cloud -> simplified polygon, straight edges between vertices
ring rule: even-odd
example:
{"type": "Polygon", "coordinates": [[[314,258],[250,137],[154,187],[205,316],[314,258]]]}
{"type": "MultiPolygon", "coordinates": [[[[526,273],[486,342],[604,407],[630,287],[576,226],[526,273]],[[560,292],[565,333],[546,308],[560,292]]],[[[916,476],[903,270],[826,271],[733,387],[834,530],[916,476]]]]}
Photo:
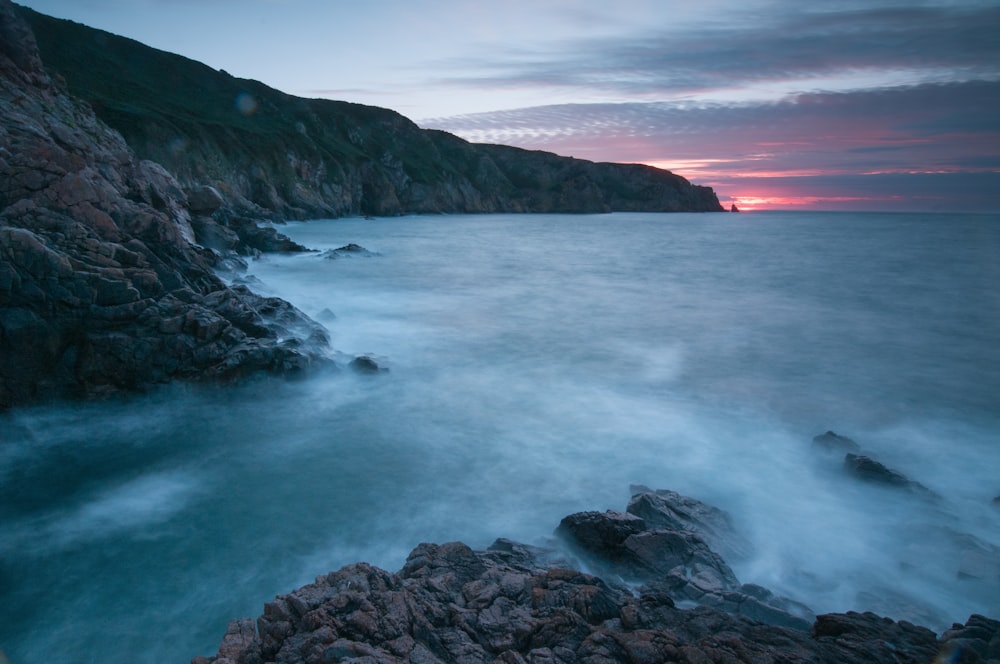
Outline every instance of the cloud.
{"type": "MultiPolygon", "coordinates": [[[[970,82],[855,91],[798,94],[776,102],[730,104],[679,102],[647,102],[556,105],[438,119],[422,124],[452,132],[475,142],[506,143],[594,160],[641,162],[673,170],[698,183],[713,185],[723,198],[748,198],[742,192],[771,190],[770,202],[793,199],[793,186],[801,189],[797,197],[814,205],[867,207],[893,203],[915,207],[929,191],[952,192],[954,208],[968,209],[973,201],[985,208],[1000,206],[997,196],[1000,167],[1000,117],[1000,82],[970,82]],[[871,185],[875,190],[835,197],[830,186],[845,185],[853,192],[871,185]],[[961,189],[965,186],[987,187],[975,195],[961,189]],[[912,187],[902,185],[909,176],[912,187]]],[[[934,205],[948,206],[934,198],[934,205]]]]}
{"type": "Polygon", "coordinates": [[[753,88],[769,83],[794,83],[800,90],[831,85],[859,88],[883,85],[885,80],[910,83],[1000,79],[1000,41],[995,37],[1000,26],[1000,5],[848,8],[830,9],[830,3],[812,5],[794,4],[769,14],[735,14],[731,23],[702,25],[696,30],[680,30],[668,24],[625,39],[620,36],[559,43],[557,48],[520,49],[503,55],[448,62],[466,73],[443,78],[440,82],[472,88],[521,87],[570,88],[638,98],[667,98],[725,90],[753,88]]]}

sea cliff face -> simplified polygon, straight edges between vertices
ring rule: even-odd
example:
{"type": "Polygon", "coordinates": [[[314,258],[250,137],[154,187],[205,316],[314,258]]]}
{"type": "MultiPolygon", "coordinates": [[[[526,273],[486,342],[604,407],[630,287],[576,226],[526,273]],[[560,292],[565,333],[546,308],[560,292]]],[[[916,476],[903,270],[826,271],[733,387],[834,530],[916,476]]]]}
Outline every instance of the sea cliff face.
{"type": "Polygon", "coordinates": [[[381,216],[416,213],[666,211],[722,211],[714,192],[666,171],[638,165],[598,163],[495,145],[474,145],[445,132],[424,130],[394,111],[350,103],[293,97],[250,80],[238,79],[205,65],[91,28],[24,10],[23,14],[33,27],[45,65],[63,77],[71,93],[91,104],[100,119],[119,131],[138,156],[162,164],[186,187],[210,185],[220,190],[228,206],[243,215],[295,219],[366,214],[381,216]]]}
{"type": "Polygon", "coordinates": [[[324,332],[283,301],[258,297],[246,289],[226,287],[212,272],[218,255],[195,244],[189,202],[180,184],[162,165],[136,157],[119,134],[97,119],[89,107],[71,97],[45,70],[31,30],[10,2],[0,0],[0,317],[0,410],[48,397],[95,396],[126,390],[132,391],[177,378],[233,378],[261,370],[283,372],[303,370],[320,357],[305,344],[279,343],[280,328],[295,328],[318,345],[324,344],[324,332]]]}

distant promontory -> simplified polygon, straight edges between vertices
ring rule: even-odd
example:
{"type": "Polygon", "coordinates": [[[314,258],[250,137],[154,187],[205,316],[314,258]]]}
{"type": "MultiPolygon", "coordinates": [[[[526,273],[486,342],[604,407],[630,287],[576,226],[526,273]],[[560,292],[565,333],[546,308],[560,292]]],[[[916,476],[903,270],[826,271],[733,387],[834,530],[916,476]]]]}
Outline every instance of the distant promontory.
{"type": "Polygon", "coordinates": [[[243,213],[291,219],[364,215],[386,216],[411,213],[590,212],[629,211],[723,211],[712,188],[693,185],[677,174],[643,165],[598,163],[505,146],[473,144],[446,132],[422,129],[395,111],[352,103],[290,96],[255,81],[240,79],[186,58],[72,22],[24,10],[24,15],[34,30],[44,64],[63,77],[71,94],[90,103],[101,120],[120,132],[139,157],[161,163],[185,186],[216,186],[230,206],[243,213]]]}

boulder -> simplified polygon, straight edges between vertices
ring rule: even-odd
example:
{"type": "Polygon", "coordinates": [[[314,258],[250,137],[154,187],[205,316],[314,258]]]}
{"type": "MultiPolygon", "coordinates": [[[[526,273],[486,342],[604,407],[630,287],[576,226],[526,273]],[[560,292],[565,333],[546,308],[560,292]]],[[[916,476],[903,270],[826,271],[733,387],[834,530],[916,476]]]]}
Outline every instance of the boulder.
{"type": "Polygon", "coordinates": [[[214,187],[206,185],[201,185],[185,190],[188,203],[188,208],[193,215],[210,215],[223,206],[225,201],[221,193],[214,187]]]}
{"type": "Polygon", "coordinates": [[[349,364],[350,368],[357,373],[365,375],[374,375],[383,372],[388,371],[388,369],[383,368],[372,358],[366,355],[362,355],[354,358],[349,364]]]}
{"type": "Polygon", "coordinates": [[[630,489],[632,496],[627,507],[627,512],[643,519],[649,527],[684,531],[697,534],[727,560],[737,560],[749,557],[753,551],[753,546],[734,526],[729,514],[718,508],[670,490],[653,490],[643,485],[632,485],[630,489]]]}

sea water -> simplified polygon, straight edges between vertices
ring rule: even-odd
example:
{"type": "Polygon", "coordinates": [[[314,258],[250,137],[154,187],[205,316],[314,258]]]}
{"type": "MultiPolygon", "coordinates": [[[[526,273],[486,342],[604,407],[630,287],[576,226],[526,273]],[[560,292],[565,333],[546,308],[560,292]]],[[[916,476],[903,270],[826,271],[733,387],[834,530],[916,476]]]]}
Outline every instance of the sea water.
{"type": "Polygon", "coordinates": [[[264,601],[346,564],[364,560],[396,571],[417,543],[460,540],[481,549],[498,536],[545,544],[562,516],[581,510],[625,509],[631,483],[674,490],[724,508],[755,548],[751,558],[731,561],[741,582],[755,582],[807,604],[816,612],[870,610],[942,629],[974,612],[1000,616],[1000,448],[1000,220],[994,215],[809,213],[494,215],[315,221],[279,227],[315,253],[265,256],[226,278],[287,299],[328,328],[339,365],[364,353],[387,371],[363,376],[346,369],[292,382],[272,380],[221,389],[174,386],[121,402],[28,408],[0,417],[0,647],[12,662],[181,662],[215,650],[230,618],[260,615],[264,601]],[[811,438],[829,429],[855,439],[867,454],[929,489],[925,492],[867,484],[844,473],[842,457],[816,450],[811,438]],[[330,252],[353,242],[370,253],[330,252]]]}

